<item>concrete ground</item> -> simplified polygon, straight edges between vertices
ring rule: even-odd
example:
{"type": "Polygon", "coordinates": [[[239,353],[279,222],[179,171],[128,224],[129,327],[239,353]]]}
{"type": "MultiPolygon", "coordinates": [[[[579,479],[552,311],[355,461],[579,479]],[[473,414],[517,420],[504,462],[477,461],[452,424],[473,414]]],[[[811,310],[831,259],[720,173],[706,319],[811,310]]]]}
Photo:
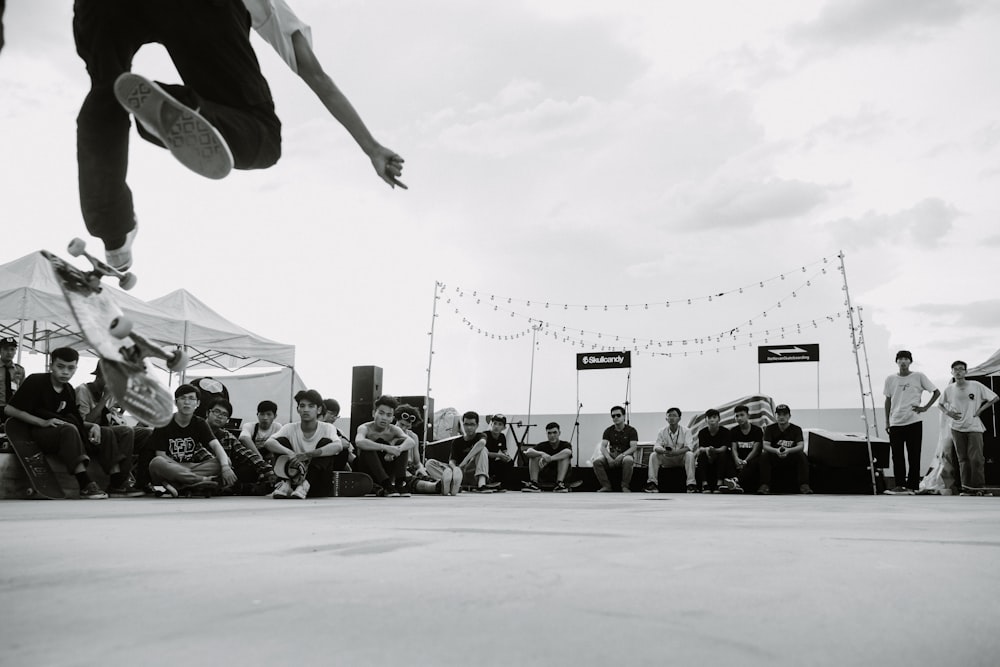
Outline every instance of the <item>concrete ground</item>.
{"type": "Polygon", "coordinates": [[[1000,665],[1000,499],[931,497],[534,494],[510,493],[483,496],[290,500],[243,498],[0,502],[0,664],[7,665],[605,665],[1000,665]]]}

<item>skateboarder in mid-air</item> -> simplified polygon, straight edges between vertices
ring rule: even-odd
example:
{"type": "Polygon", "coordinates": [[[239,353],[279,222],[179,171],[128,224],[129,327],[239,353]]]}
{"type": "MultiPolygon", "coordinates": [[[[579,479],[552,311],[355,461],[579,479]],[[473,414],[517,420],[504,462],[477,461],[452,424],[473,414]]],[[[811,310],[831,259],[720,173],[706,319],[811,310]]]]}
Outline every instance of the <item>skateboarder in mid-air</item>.
{"type": "Polygon", "coordinates": [[[136,116],[138,131],[145,139],[168,148],[180,162],[209,178],[222,178],[232,169],[264,169],[276,163],[281,153],[280,121],[275,114],[272,96],[249,40],[251,23],[298,73],[368,155],[379,177],[392,186],[406,187],[400,180],[403,159],[376,141],[349,102],[322,69],[312,50],[309,28],[294,15],[283,0],[75,0],[73,28],[77,51],[85,63],[92,84],[79,113],[77,143],[81,208],[88,232],[104,241],[108,263],[121,271],[132,266],[132,245],[137,231],[132,194],[125,180],[128,165],[129,111],[136,116]],[[133,56],[142,45],[157,42],[166,48],[184,84],[178,85],[158,84],[130,72],[133,56]]]}

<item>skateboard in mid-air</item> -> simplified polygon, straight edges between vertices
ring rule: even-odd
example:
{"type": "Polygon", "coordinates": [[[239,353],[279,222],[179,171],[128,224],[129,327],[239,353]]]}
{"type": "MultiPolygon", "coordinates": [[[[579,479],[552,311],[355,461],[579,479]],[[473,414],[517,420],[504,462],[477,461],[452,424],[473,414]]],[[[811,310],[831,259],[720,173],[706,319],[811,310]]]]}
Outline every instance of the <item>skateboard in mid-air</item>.
{"type": "Polygon", "coordinates": [[[135,274],[119,271],[86,252],[85,242],[77,237],[68,245],[68,253],[73,257],[85,256],[92,266],[92,270],[86,272],[48,251],[40,251],[50,264],[81,333],[100,358],[100,363],[109,389],[124,409],[142,422],[155,427],[169,424],[174,408],[172,395],[164,386],[148,374],[144,359],[150,357],[165,360],[168,369],[177,372],[187,365],[187,354],[179,348],[169,352],[132,330],[132,324],[102,285],[103,277],[115,277],[123,289],[131,289],[136,283],[135,274]]]}
{"type": "MultiPolygon", "coordinates": [[[[319,491],[319,495],[334,497],[357,497],[364,496],[372,492],[374,488],[374,483],[371,477],[365,473],[341,471],[330,471],[329,493],[324,493],[322,487],[328,486],[317,484],[309,490],[314,497],[319,491]]],[[[275,460],[274,469],[276,476],[281,479],[285,479],[295,483],[304,478],[306,473],[306,467],[301,464],[292,464],[288,455],[281,455],[275,460]]]]}
{"type": "Polygon", "coordinates": [[[56,475],[50,466],[45,455],[31,438],[28,425],[18,419],[11,418],[6,421],[6,432],[8,440],[13,451],[26,473],[29,485],[26,496],[30,498],[65,499],[66,495],[56,475]]]}

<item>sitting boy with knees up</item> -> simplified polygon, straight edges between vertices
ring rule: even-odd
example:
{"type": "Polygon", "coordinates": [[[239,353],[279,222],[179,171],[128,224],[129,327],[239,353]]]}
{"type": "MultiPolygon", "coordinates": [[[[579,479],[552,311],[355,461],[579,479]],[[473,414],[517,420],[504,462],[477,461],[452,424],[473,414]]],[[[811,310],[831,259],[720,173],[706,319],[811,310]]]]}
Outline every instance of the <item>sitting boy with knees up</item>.
{"type": "Polygon", "coordinates": [[[317,390],[302,390],[295,395],[296,407],[301,421],[283,425],[278,432],[264,443],[265,449],[278,456],[289,456],[289,466],[305,468],[305,475],[294,481],[282,480],[271,496],[277,499],[305,499],[308,495],[321,496],[331,495],[332,472],[346,470],[346,452],[332,424],[320,421],[319,417],[323,407],[323,399],[317,390]]]}
{"type": "Polygon", "coordinates": [[[271,463],[272,454],[263,448],[263,444],[281,428],[282,424],[276,420],[277,406],[273,401],[265,400],[258,404],[256,414],[257,422],[247,422],[243,424],[238,438],[241,443],[257,452],[266,462],[271,463]]]}

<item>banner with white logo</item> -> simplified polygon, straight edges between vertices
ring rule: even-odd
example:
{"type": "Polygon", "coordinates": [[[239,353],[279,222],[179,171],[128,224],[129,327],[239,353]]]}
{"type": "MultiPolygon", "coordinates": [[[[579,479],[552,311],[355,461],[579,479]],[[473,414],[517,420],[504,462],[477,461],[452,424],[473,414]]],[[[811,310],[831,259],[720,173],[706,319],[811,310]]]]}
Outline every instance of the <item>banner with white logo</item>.
{"type": "Polygon", "coordinates": [[[620,352],[586,353],[581,353],[577,354],[577,370],[605,369],[616,368],[631,368],[631,355],[630,351],[622,351],[620,352]]]}

